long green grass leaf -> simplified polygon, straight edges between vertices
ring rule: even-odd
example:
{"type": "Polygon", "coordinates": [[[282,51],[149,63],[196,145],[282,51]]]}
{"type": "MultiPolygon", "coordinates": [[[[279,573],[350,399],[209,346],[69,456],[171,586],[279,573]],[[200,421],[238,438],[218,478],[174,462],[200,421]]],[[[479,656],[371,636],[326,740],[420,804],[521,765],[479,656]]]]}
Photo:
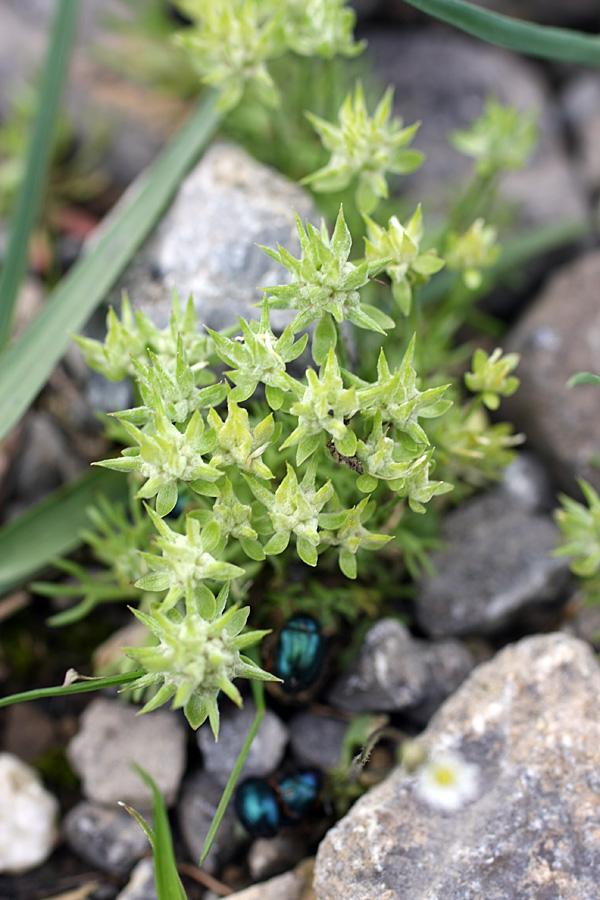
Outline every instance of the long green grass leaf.
{"type": "Polygon", "coordinates": [[[158,900],[186,900],[186,895],[178,874],[176,864],[167,812],[163,799],[155,783],[148,773],[138,765],[134,763],[132,767],[152,792],[153,798],[153,820],[154,826],[152,836],[150,840],[153,850],[154,858],[155,881],[158,900]]]}
{"type": "Polygon", "coordinates": [[[584,384],[589,384],[600,385],[600,376],[587,372],[579,372],[570,377],[567,381],[567,386],[572,387],[584,384]]]}
{"type": "MultiPolygon", "coordinates": [[[[262,682],[252,681],[251,686],[256,706],[256,714],[249,732],[227,784],[206,837],[199,863],[201,867],[209,853],[232,795],[249,752],[250,748],[260,726],[265,710],[264,686],[262,682]]],[[[249,651],[248,656],[253,656],[249,651]]]]}
{"type": "Polygon", "coordinates": [[[441,20],[487,42],[505,47],[527,55],[583,65],[600,66],[600,37],[568,29],[540,25],[519,20],[483,9],[463,0],[406,0],[410,5],[431,16],[441,20]]]}
{"type": "Polygon", "coordinates": [[[80,329],[114,284],[135,252],[140,246],[173,196],[179,184],[214,134],[221,117],[215,106],[216,95],[211,93],[194,111],[176,136],[146,173],[142,174],[101,228],[93,246],[75,265],[54,291],[44,308],[22,337],[0,355],[0,439],[5,436],[27,409],[68,347],[72,334],[80,329]]]}
{"type": "Polygon", "coordinates": [[[145,674],[145,670],[135,670],[135,671],[119,675],[98,677],[89,680],[56,687],[36,689],[0,698],[0,708],[18,703],[58,696],[90,692],[129,683],[139,678],[145,674]]]}
{"type": "Polygon", "coordinates": [[[97,495],[101,493],[111,500],[117,500],[126,495],[127,487],[120,473],[94,469],[77,480],[57,490],[17,519],[10,522],[0,530],[0,596],[19,586],[42,570],[54,558],[69,553],[81,543],[80,532],[90,524],[86,511],[94,502],[97,495]]]}
{"type": "Polygon", "coordinates": [[[19,193],[6,255],[0,276],[0,348],[4,347],[9,337],[17,294],[27,266],[30,238],[42,201],[52,154],[53,140],[62,95],[67,76],[79,8],[78,0],[60,0],[55,12],[47,56],[40,82],[37,113],[30,140],[24,178],[19,193]]]}

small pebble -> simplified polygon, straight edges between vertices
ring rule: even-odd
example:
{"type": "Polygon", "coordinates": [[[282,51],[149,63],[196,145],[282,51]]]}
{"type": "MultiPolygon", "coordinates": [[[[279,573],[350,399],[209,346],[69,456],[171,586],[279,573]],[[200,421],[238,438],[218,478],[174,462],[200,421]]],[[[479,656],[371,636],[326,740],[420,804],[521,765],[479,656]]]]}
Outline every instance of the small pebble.
{"type": "Polygon", "coordinates": [[[139,811],[152,808],[152,795],[139,776],[131,767],[132,762],[141,765],[153,778],[167,806],[174,804],[185,765],[185,746],[186,734],[181,716],[167,709],[159,709],[148,715],[138,715],[139,708],[116,700],[98,698],[91,702],[81,717],[79,733],[73,738],[68,747],[69,759],[82,780],[83,793],[89,801],[110,806],[122,800],[139,811]]]}
{"type": "Polygon", "coordinates": [[[271,838],[259,838],[254,840],[249,850],[247,859],[250,874],[253,881],[263,881],[287,871],[295,865],[306,856],[307,850],[306,843],[298,833],[291,834],[281,834],[271,838]]]}
{"type": "Polygon", "coordinates": [[[158,896],[155,885],[154,866],[152,859],[148,858],[140,861],[134,869],[130,880],[123,890],[117,896],[114,900],[158,900],[158,896]]]}
{"type": "Polygon", "coordinates": [[[343,740],[348,725],[347,721],[329,716],[320,715],[307,711],[302,711],[293,716],[289,723],[291,747],[296,761],[299,765],[314,766],[324,770],[332,769],[339,765],[343,740]]]}
{"type": "Polygon", "coordinates": [[[57,799],[43,787],[36,771],[11,753],[0,753],[0,872],[14,873],[25,872],[41,864],[50,854],[56,844],[58,835],[57,822],[59,808],[57,799]]]}
{"type": "Polygon", "coordinates": [[[63,825],[65,837],[72,850],[93,866],[118,877],[122,877],[128,874],[139,859],[150,851],[148,840],[138,823],[124,810],[117,806],[110,808],[99,806],[83,801],[71,809],[65,818],[63,825]]]}
{"type": "MultiPolygon", "coordinates": [[[[197,733],[198,746],[202,752],[206,771],[210,773],[224,786],[229,778],[249,732],[256,713],[255,707],[247,700],[242,710],[235,707],[229,709],[222,715],[218,744],[208,724],[201,726],[197,733]]],[[[281,720],[272,712],[267,709],[252,745],[241,774],[241,778],[269,775],[277,768],[282,759],[288,739],[287,729],[281,720]]]]}

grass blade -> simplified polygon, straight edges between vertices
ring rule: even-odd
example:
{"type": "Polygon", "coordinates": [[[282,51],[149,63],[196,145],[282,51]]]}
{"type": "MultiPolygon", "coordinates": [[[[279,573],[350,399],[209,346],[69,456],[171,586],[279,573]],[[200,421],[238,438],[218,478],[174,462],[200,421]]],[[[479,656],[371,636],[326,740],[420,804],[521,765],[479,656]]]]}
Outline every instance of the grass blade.
{"type": "Polygon", "coordinates": [[[0,347],[4,347],[9,337],[17,294],[27,266],[30,238],[41,205],[50,165],[55,127],[59,112],[61,99],[68,72],[79,7],[77,0],[60,0],[55,13],[38,99],[38,109],[31,134],[24,178],[20,188],[7,251],[0,278],[0,347]]]}
{"type": "Polygon", "coordinates": [[[572,387],[584,384],[589,384],[600,385],[600,376],[587,372],[579,372],[570,377],[567,381],[567,386],[572,387]]]}
{"type": "Polygon", "coordinates": [[[178,874],[168,818],[164,801],[155,783],[148,773],[138,765],[134,763],[132,767],[151,791],[153,796],[153,832],[150,841],[153,848],[156,890],[159,900],[186,900],[186,895],[178,874]]]}
{"type": "Polygon", "coordinates": [[[0,530],[0,596],[17,587],[32,577],[48,565],[53,558],[69,553],[81,543],[80,532],[90,524],[86,511],[100,492],[113,501],[122,498],[125,487],[122,474],[108,470],[94,469],[78,480],[59,489],[0,530]]]}
{"type": "Polygon", "coordinates": [[[224,791],[207,835],[199,862],[199,866],[202,866],[209,853],[232,795],[253,741],[260,726],[265,710],[264,686],[262,682],[251,681],[251,686],[256,706],[256,714],[249,732],[224,791]]]}
{"type": "Polygon", "coordinates": [[[19,340],[0,355],[0,439],[6,435],[27,409],[68,347],[72,334],[80,329],[114,284],[135,252],[140,246],[173,196],[179,184],[214,134],[222,114],[215,109],[216,94],[211,93],[197,107],[176,136],[146,173],[142,173],[137,183],[100,229],[93,248],[79,260],[54,291],[43,310],[19,340]]]}
{"type": "Polygon", "coordinates": [[[104,676],[88,680],[55,687],[36,689],[0,698],[0,708],[18,703],[58,696],[89,692],[130,683],[145,674],[145,670],[135,670],[135,671],[112,676],[104,676]]]}
{"type": "Polygon", "coordinates": [[[573,30],[529,23],[483,9],[462,0],[405,0],[413,7],[483,40],[527,55],[585,65],[600,66],[600,37],[573,30]]]}

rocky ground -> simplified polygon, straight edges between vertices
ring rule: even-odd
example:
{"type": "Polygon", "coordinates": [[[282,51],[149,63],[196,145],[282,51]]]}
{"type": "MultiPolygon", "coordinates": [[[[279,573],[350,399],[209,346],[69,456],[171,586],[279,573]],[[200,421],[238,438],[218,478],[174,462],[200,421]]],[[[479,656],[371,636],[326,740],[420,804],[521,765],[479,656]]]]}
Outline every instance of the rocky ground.
{"type": "MultiPolygon", "coordinates": [[[[577,370],[600,370],[600,309],[597,298],[600,258],[595,228],[600,180],[600,72],[524,59],[431,23],[403,3],[357,3],[375,69],[384,81],[396,85],[395,106],[406,122],[423,120],[417,144],[428,156],[424,168],[405,180],[406,194],[436,215],[449,186],[464,174],[465,159],[448,149],[444,136],[479,113],[486,95],[540,113],[541,142],[527,170],[506,177],[504,197],[519,204],[519,228],[589,220],[589,236],[537,260],[513,283],[497,291],[492,302],[509,326],[502,346],[521,353],[520,389],[500,410],[528,439],[501,484],[470,499],[444,518],[444,548],[433,553],[439,578],[424,577],[418,585],[410,629],[395,619],[380,620],[367,632],[357,656],[305,710],[275,707],[266,715],[244,774],[269,775],[286,759],[329,769],[337,763],[347,720],[355,713],[384,714],[436,751],[457,751],[480,768],[479,794],[456,813],[433,810],[420,800],[414,776],[398,770],[361,799],[318,845],[321,834],[310,830],[249,842],[230,811],[204,869],[215,882],[193,870],[210,822],[252,717],[252,707],[226,713],[217,747],[205,725],[192,737],[179,716],[167,710],[139,718],[113,696],[9,708],[0,714],[0,749],[53,774],[55,793],[60,795],[60,844],[46,863],[26,873],[0,875],[0,897],[6,900],[36,900],[57,895],[106,900],[154,900],[147,842],[136,823],[115,804],[119,799],[143,810],[149,796],[126,763],[136,758],[152,773],[172,811],[178,857],[186,866],[189,897],[212,900],[236,888],[235,900],[438,900],[507,900],[595,900],[600,859],[600,674],[594,654],[600,623],[598,610],[581,608],[567,559],[550,555],[559,538],[552,514],[560,491],[576,494],[576,479],[583,476],[600,489],[598,387],[566,388],[566,379],[577,370]],[[66,749],[70,765],[58,780],[52,764],[66,749]]],[[[310,219],[313,201],[299,188],[227,144],[213,146],[189,177],[170,211],[118,285],[161,326],[166,320],[171,288],[192,292],[202,321],[218,329],[255,301],[254,285],[279,282],[273,263],[255,244],[291,246],[293,210],[310,219]]],[[[70,353],[33,409],[0,449],[0,500],[3,518],[9,519],[104,455],[91,410],[123,408],[127,398],[86,372],[75,352],[70,353]]],[[[97,12],[120,4],[89,0],[69,98],[79,129],[93,109],[103,110],[112,126],[104,163],[114,185],[126,185],[147,164],[183,113],[182,103],[122,89],[89,51],[98,37],[97,12]]],[[[58,682],[67,666],[84,667],[83,646],[72,647],[66,634],[54,633],[50,663],[43,621],[50,605],[23,592],[0,605],[0,682],[4,692],[58,682]]],[[[0,12],[0,115],[13,86],[29,75],[43,45],[49,4],[10,0],[0,12]]],[[[596,4],[498,0],[486,6],[559,25],[598,29],[596,4]]],[[[43,303],[44,288],[33,276],[22,295],[23,317],[43,303]]],[[[109,616],[101,634],[84,632],[86,647],[98,645],[122,620],[109,616]]],[[[0,859],[2,855],[2,808],[13,800],[0,797],[0,859]]]]}

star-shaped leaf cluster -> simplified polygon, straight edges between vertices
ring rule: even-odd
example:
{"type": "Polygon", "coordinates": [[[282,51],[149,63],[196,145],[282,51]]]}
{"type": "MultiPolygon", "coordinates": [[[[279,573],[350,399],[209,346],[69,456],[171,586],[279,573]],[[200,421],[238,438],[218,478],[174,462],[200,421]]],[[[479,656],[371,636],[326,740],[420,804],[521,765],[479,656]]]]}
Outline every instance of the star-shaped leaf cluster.
{"type": "Polygon", "coordinates": [[[267,287],[269,305],[275,309],[297,309],[297,314],[290,326],[294,333],[304,329],[313,322],[330,315],[339,323],[347,320],[359,327],[385,334],[384,328],[393,326],[395,322],[374,308],[360,302],[359,289],[366,284],[370,277],[381,271],[390,260],[364,260],[356,265],[348,261],[353,243],[341,207],[331,238],[323,221],[320,231],[308,222],[305,230],[300,219],[296,214],[296,224],[302,252],[299,260],[279,245],[277,251],[263,247],[267,254],[287,268],[291,275],[291,284],[267,287]]]}
{"type": "Polygon", "coordinates": [[[346,423],[359,409],[355,387],[345,388],[343,382],[339,365],[334,349],[330,348],[327,359],[318,376],[312,367],[306,371],[307,386],[297,402],[291,406],[290,413],[298,418],[298,425],[282,444],[281,449],[297,445],[297,465],[301,463],[316,451],[321,444],[321,437],[324,432],[332,436],[338,452],[346,456],[352,456],[356,449],[356,437],[346,423]]]}
{"type": "Polygon", "coordinates": [[[211,522],[202,529],[200,521],[192,515],[186,516],[186,533],[181,534],[170,528],[167,522],[147,506],[147,511],[159,534],[154,543],[155,549],[160,550],[161,554],[143,552],[143,557],[152,571],[136,582],[136,587],[149,591],[168,591],[161,603],[161,609],[170,610],[188,591],[200,597],[204,589],[204,582],[208,579],[221,582],[227,582],[244,574],[244,569],[219,559],[212,555],[219,544],[221,537],[218,526],[211,522]]]}
{"type": "MultiPolygon", "coordinates": [[[[378,362],[378,379],[374,384],[358,388],[357,393],[358,404],[363,412],[380,412],[383,422],[391,422],[399,433],[399,440],[404,435],[410,439],[406,445],[412,447],[414,442],[421,444],[429,444],[426,433],[418,421],[419,418],[431,418],[439,416],[449,408],[451,401],[442,398],[449,385],[440,386],[421,391],[417,387],[417,374],[412,364],[415,350],[415,336],[413,336],[398,370],[390,371],[384,352],[381,350],[378,362]]],[[[356,379],[352,379],[358,384],[366,384],[356,379]]]]}
{"type": "MultiPolygon", "coordinates": [[[[204,367],[195,369],[189,363],[181,337],[179,336],[175,368],[165,365],[158,356],[149,348],[147,352],[151,365],[136,359],[132,360],[137,381],[144,405],[114,413],[119,420],[139,425],[150,421],[155,413],[162,409],[172,423],[181,424],[187,423],[194,412],[220,403],[227,395],[227,386],[222,383],[213,384],[203,387],[197,387],[197,379],[207,373],[204,367]]],[[[209,375],[209,380],[213,380],[213,376],[209,375]]]]}
{"type": "Polygon", "coordinates": [[[498,172],[523,168],[537,141],[536,111],[522,112],[514,107],[504,106],[492,97],[486,101],[483,115],[474,121],[467,129],[454,131],[449,138],[456,149],[465,154],[475,158],[477,172],[485,178],[498,172]]]}
{"type": "Polygon", "coordinates": [[[472,371],[465,374],[465,384],[470,391],[480,395],[483,403],[491,410],[495,410],[500,406],[500,396],[511,396],[517,389],[520,383],[518,377],[508,375],[518,365],[520,357],[518,353],[511,353],[504,355],[501,348],[496,348],[489,356],[484,350],[478,349],[474,352],[472,363],[472,371]]]}
{"type": "Polygon", "coordinates": [[[570,567],[574,574],[585,579],[597,578],[600,567],[600,495],[586,480],[579,480],[579,485],[585,497],[585,504],[565,495],[559,496],[562,508],[556,511],[555,518],[561,532],[562,542],[561,547],[553,552],[557,555],[574,557],[570,567]]]}
{"type": "Polygon", "coordinates": [[[422,214],[420,204],[408,223],[403,227],[395,215],[390,218],[386,230],[364,215],[368,230],[366,241],[366,259],[378,259],[389,256],[391,260],[384,270],[392,282],[393,297],[400,311],[405,315],[409,315],[412,301],[413,288],[424,283],[445,265],[445,260],[439,257],[434,249],[422,252],[419,247],[423,234],[422,214]]]}
{"type": "Polygon", "coordinates": [[[226,372],[226,376],[235,386],[230,395],[231,400],[240,403],[250,398],[254,393],[259,383],[265,384],[267,399],[273,409],[278,409],[283,401],[283,393],[295,390],[298,385],[287,372],[287,364],[298,358],[306,345],[309,336],[305,335],[298,341],[294,343],[294,331],[288,326],[277,339],[270,328],[268,305],[265,301],[260,322],[239,319],[242,336],[234,340],[207,328],[213,340],[218,357],[232,368],[226,372]]]}
{"type": "Polygon", "coordinates": [[[362,51],[363,43],[354,43],[352,32],[355,20],[355,12],[345,7],[345,0],[289,0],[285,4],[274,0],[220,0],[216,3],[205,0],[177,0],[177,5],[194,23],[177,36],[178,43],[187,50],[193,64],[204,82],[221,89],[220,109],[231,109],[239,103],[247,86],[252,86],[264,102],[274,106],[279,104],[280,96],[267,64],[291,50],[297,54],[330,58],[337,54],[352,56],[362,51]]]}
{"type": "Polygon", "coordinates": [[[498,259],[500,248],[496,242],[497,230],[491,226],[486,226],[483,219],[477,219],[464,233],[451,232],[447,235],[445,254],[447,265],[450,270],[462,270],[462,276],[466,286],[472,290],[477,290],[481,285],[483,278],[481,270],[493,266],[498,259]]]}
{"type": "Polygon", "coordinates": [[[183,313],[178,293],[173,291],[172,312],[169,325],[161,330],[140,310],[133,311],[127,295],[123,295],[120,320],[111,306],[107,315],[107,335],[104,342],[76,335],[74,339],[82,350],[87,364],[110,380],[119,381],[128,376],[136,376],[133,360],[149,362],[148,350],[152,351],[166,369],[172,371],[176,368],[178,355],[182,345],[188,363],[196,373],[195,382],[207,384],[215,379],[209,373],[204,380],[197,374],[211,362],[214,354],[211,339],[198,333],[196,313],[191,296],[183,313]]]}
{"type": "Polygon", "coordinates": [[[274,534],[264,547],[264,552],[268,555],[280,554],[287,548],[292,534],[295,536],[298,555],[307,565],[315,566],[317,562],[317,548],[320,542],[319,527],[319,515],[324,506],[334,496],[334,489],[329,481],[317,490],[315,483],[316,465],[309,466],[300,484],[294,469],[288,462],[286,469],[287,473],[274,493],[260,480],[252,476],[245,476],[247,482],[257,500],[266,508],[274,534]]]}
{"type": "Polygon", "coordinates": [[[392,538],[388,535],[372,533],[365,528],[363,522],[368,520],[373,511],[373,503],[369,508],[369,498],[365,497],[359,504],[351,509],[321,517],[323,528],[322,539],[327,545],[340,548],[338,558],[340,569],[347,578],[355,579],[357,575],[356,555],[359,549],[368,550],[378,550],[392,538]]]}
{"type": "Polygon", "coordinates": [[[354,93],[348,94],[339,112],[339,125],[335,126],[310,112],[306,114],[320,136],[324,146],[332,155],[326,166],[305,178],[303,183],[311,185],[314,190],[330,192],[342,190],[356,177],[358,178],[357,197],[358,206],[364,213],[370,213],[375,207],[379,199],[388,197],[387,173],[406,174],[420,167],[423,157],[421,152],[407,148],[414,136],[420,123],[404,128],[402,118],[391,119],[393,100],[393,89],[388,87],[377,107],[373,117],[369,117],[362,85],[359,80],[354,93]]]}
{"type": "Polygon", "coordinates": [[[154,646],[126,649],[127,654],[146,670],[146,674],[128,685],[128,689],[138,690],[162,685],[142,709],[142,713],[154,710],[170,700],[174,709],[182,708],[191,727],[196,729],[208,718],[216,740],[219,732],[219,715],[218,696],[221,691],[238,706],[242,706],[242,696],[232,681],[239,677],[269,681],[278,681],[276,677],[263,670],[240,652],[246,647],[258,643],[269,631],[244,631],[250,611],[249,607],[224,609],[227,598],[227,589],[222,590],[217,598],[206,587],[199,595],[187,590],[185,615],[174,609],[167,611],[155,607],[149,614],[136,610],[131,610],[156,638],[157,642],[154,646]]]}
{"type": "Polygon", "coordinates": [[[206,485],[218,480],[223,473],[203,460],[203,456],[207,455],[215,445],[216,437],[213,429],[205,430],[205,422],[198,410],[193,414],[185,430],[181,431],[169,420],[161,406],[153,418],[154,431],[145,431],[124,420],[119,420],[137,447],[125,448],[121,458],[108,459],[95,463],[100,466],[119,471],[139,473],[146,481],[136,494],[138,498],[148,499],[156,496],[156,510],[160,516],[166,516],[174,509],[178,496],[178,482],[185,482],[199,493],[203,493],[206,485]]]}
{"type": "Polygon", "coordinates": [[[283,23],[284,32],[289,48],[299,55],[331,58],[336,55],[355,56],[363,50],[366,42],[355,42],[353,33],[356,17],[355,11],[346,6],[345,0],[293,0],[285,4],[286,14],[283,23]]]}
{"type": "Polygon", "coordinates": [[[228,400],[228,415],[224,422],[215,410],[211,409],[208,414],[208,422],[212,426],[216,439],[210,464],[217,469],[223,469],[233,466],[239,471],[254,474],[265,479],[271,479],[275,476],[262,460],[262,455],[269,446],[276,441],[281,430],[281,425],[274,423],[273,414],[269,415],[255,426],[251,426],[248,412],[234,402],[230,396],[228,400]]]}

